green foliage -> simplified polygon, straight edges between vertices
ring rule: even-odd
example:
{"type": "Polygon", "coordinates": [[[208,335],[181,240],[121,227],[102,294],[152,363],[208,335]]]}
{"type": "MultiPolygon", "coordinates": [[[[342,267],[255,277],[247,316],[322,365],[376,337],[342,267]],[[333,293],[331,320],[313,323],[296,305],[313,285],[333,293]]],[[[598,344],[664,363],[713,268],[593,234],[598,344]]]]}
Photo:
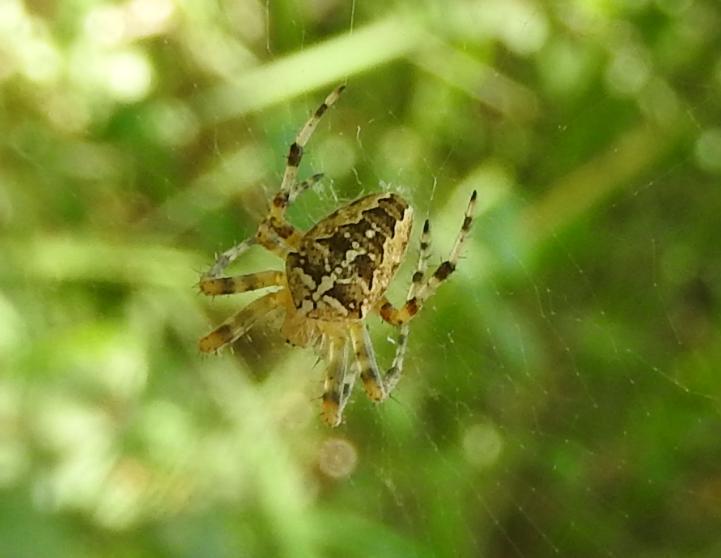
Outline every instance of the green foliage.
{"type": "MultiPolygon", "coordinates": [[[[164,0],[22,2],[2,0],[0,12],[0,557],[225,557],[718,556],[721,551],[721,404],[719,212],[721,205],[721,8],[715,0],[536,2],[529,0],[455,0],[451,2],[164,0]],[[280,178],[292,135],[332,87],[347,80],[348,89],[312,138],[300,173],[325,172],[324,184],[300,198],[289,214],[305,228],[342,203],[384,187],[400,193],[433,222],[434,263],[451,248],[469,192],[478,189],[480,213],[460,269],[413,323],[406,372],[393,399],[376,408],[357,389],[341,428],[331,431],[318,420],[322,368],[310,351],[285,348],[271,323],[257,328],[221,356],[200,357],[196,339],[254,295],[206,301],[193,286],[216,252],[251,234],[280,178]]],[[[280,267],[283,263],[258,249],[240,259],[236,273],[280,267]]],[[[390,362],[393,331],[371,319],[379,359],[390,362]]],[[[390,296],[400,302],[411,270],[404,267],[390,296]]]]}

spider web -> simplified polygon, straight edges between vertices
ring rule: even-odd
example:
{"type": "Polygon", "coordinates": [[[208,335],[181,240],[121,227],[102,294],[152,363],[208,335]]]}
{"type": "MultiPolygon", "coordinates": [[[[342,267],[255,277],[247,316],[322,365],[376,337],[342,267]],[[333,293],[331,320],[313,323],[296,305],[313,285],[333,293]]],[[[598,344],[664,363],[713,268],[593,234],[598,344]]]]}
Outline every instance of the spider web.
{"type": "MultiPolygon", "coordinates": [[[[709,468],[720,447],[708,437],[718,423],[721,407],[709,367],[715,359],[711,277],[718,277],[718,265],[709,266],[711,243],[686,237],[698,224],[693,202],[708,183],[708,156],[702,154],[706,127],[700,123],[712,94],[706,89],[682,99],[691,106],[680,117],[689,136],[653,146],[653,125],[641,121],[619,130],[578,157],[567,172],[526,162],[514,170],[490,149],[487,164],[461,166],[475,139],[463,134],[447,142],[443,155],[426,158],[412,103],[421,103],[429,87],[447,88],[449,98],[459,95],[437,76],[419,78],[416,91],[405,89],[396,96],[394,86],[366,87],[375,77],[352,77],[348,93],[311,142],[305,169],[331,170],[326,186],[298,201],[293,217],[307,227],[334,208],[360,194],[383,189],[401,192],[417,208],[417,223],[428,214],[433,224],[435,264],[448,254],[471,185],[478,186],[482,206],[458,272],[427,305],[413,325],[404,379],[390,401],[373,410],[357,388],[344,425],[337,431],[319,433],[316,447],[322,475],[337,479],[317,500],[319,508],[339,509],[341,516],[359,517],[378,528],[376,551],[385,546],[409,556],[504,556],[684,554],[717,547],[712,525],[718,524],[718,478],[709,468]],[[371,118],[354,111],[354,99],[378,109],[371,118]],[[651,162],[633,162],[637,150],[646,152],[651,162]],[[524,225],[538,236],[522,239],[524,225]]],[[[595,110],[624,98],[624,73],[607,78],[606,90],[588,106],[547,117],[548,143],[566,151],[582,138],[595,110]]],[[[377,321],[370,323],[381,362],[390,363],[396,332],[377,321]]],[[[390,295],[401,302],[417,250],[415,243],[390,295]]],[[[317,94],[304,99],[306,114],[315,106],[317,94]]],[[[284,122],[298,122],[296,109],[289,109],[284,122]]],[[[291,138],[295,125],[287,124],[284,135],[291,138]]],[[[520,134],[511,124],[506,134],[520,134]]]]}
{"type": "MultiPolygon", "coordinates": [[[[0,271],[0,365],[12,371],[0,378],[0,515],[0,555],[92,556],[111,545],[118,555],[296,556],[714,556],[720,552],[719,334],[718,181],[721,157],[719,117],[718,5],[710,1],[644,0],[566,5],[531,0],[396,4],[359,1],[174,3],[166,0],[136,0],[92,8],[77,27],[90,36],[71,44],[90,51],[67,88],[7,94],[8,107],[35,107],[9,134],[8,195],[0,194],[0,223],[13,225],[12,207],[33,206],[22,184],[38,181],[38,209],[0,243],[10,263],[0,271]],[[413,320],[404,376],[390,400],[374,407],[357,385],[341,427],[330,431],[318,418],[324,366],[311,351],[287,348],[277,334],[279,315],[258,326],[219,357],[199,358],[194,340],[256,296],[250,293],[208,302],[190,291],[212,254],[252,234],[281,178],[289,142],[333,85],[348,80],[348,90],[322,120],[305,153],[300,177],[323,171],[325,180],[290,207],[290,221],[304,229],[356,196],[381,190],[398,192],[416,208],[416,225],[408,256],[388,295],[400,305],[413,272],[422,218],[432,219],[432,268],[448,255],[472,189],[479,192],[479,212],[457,271],[413,320]],[[63,208],[47,228],[62,227],[67,236],[21,236],[43,220],[47,206],[63,208]],[[47,111],[54,126],[43,143],[27,133],[47,111]],[[97,91],[100,73],[116,76],[103,85],[115,100],[107,103],[97,91]],[[92,91],[85,107],[77,91],[92,91]]],[[[51,80],[56,39],[37,22],[53,20],[40,4],[23,26],[27,79],[51,80]]],[[[382,369],[392,363],[396,331],[372,317],[368,323],[382,369]]],[[[283,267],[279,259],[254,248],[232,267],[233,274],[283,267]]],[[[8,2],[0,27],[23,10],[8,2]]],[[[14,51],[0,32],[0,54],[14,51]]]]}

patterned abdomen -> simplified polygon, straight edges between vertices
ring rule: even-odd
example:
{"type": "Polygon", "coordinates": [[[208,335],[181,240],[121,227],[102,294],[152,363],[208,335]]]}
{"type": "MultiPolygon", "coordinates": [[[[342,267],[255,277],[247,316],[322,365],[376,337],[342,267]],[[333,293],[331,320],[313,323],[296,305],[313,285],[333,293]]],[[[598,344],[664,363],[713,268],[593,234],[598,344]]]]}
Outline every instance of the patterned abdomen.
{"type": "Polygon", "coordinates": [[[286,266],[288,286],[296,308],[302,314],[312,319],[329,320],[362,319],[386,290],[404,255],[409,239],[412,223],[412,209],[398,194],[370,194],[341,208],[318,223],[304,235],[299,250],[287,255],[286,266]]]}

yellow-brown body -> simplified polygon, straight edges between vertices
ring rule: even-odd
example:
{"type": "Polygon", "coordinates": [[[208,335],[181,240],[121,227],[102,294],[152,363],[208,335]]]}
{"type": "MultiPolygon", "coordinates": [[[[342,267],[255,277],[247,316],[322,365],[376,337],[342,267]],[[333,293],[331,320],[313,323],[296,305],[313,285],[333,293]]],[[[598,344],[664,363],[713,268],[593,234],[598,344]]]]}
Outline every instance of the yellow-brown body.
{"type": "Polygon", "coordinates": [[[367,394],[375,402],[383,401],[395,387],[400,379],[408,337],[408,325],[422,305],[455,270],[463,243],[470,230],[477,192],[471,195],[462,226],[448,258],[430,275],[426,275],[430,243],[430,223],[426,220],[421,233],[418,262],[405,303],[398,309],[384,295],[405,254],[411,232],[413,211],[405,200],[393,193],[370,194],[345,205],[319,222],[305,233],[296,229],[285,217],[286,209],[298,195],[318,182],[323,175],[316,174],[301,182],[296,179],[304,148],[326,110],[335,103],[344,88],[342,84],[333,90],[302,127],[290,147],[280,188],[273,198],[267,217],[260,223],[254,236],[223,252],[199,282],[200,292],[210,296],[231,294],[270,287],[276,289],[251,302],[198,341],[201,352],[217,351],[246,333],[259,319],[280,310],[285,315],[280,333],[294,346],[314,346],[327,362],[322,400],[322,415],[327,424],[337,427],[358,375],[367,394]],[[379,371],[365,319],[372,311],[400,330],[392,366],[383,374],[379,371]],[[285,273],[271,270],[235,276],[222,276],[226,267],[254,244],[259,245],[285,259],[285,273]],[[348,360],[352,348],[352,366],[348,360]]]}
{"type": "Polygon", "coordinates": [[[406,252],[412,225],[412,209],[398,194],[384,193],[365,196],[341,208],[319,222],[303,236],[298,249],[289,253],[286,259],[286,275],[289,289],[296,312],[308,319],[327,321],[362,320],[385,293],[406,252]]]}

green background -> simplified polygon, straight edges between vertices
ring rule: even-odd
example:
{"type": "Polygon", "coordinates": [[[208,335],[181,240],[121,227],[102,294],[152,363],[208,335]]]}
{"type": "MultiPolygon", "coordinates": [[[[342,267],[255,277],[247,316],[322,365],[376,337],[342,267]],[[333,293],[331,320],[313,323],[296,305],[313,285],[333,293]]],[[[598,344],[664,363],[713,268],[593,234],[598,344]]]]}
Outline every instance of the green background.
{"type": "MultiPolygon", "coordinates": [[[[434,1],[68,0],[0,1],[0,557],[495,557],[518,556],[713,557],[721,555],[721,249],[721,5],[715,0],[478,0],[434,1]],[[194,285],[217,253],[253,233],[280,181],[287,147],[302,122],[334,86],[344,81],[349,87],[319,126],[301,166],[301,176],[325,172],[323,184],[299,198],[289,215],[303,229],[358,195],[384,190],[398,192],[433,223],[434,265],[449,252],[471,190],[479,192],[478,217],[458,270],[413,322],[405,375],[392,399],[377,407],[357,388],[341,428],[329,430],[319,418],[323,366],[310,350],[286,348],[272,323],[260,326],[219,356],[200,356],[196,340],[256,295],[203,298],[194,285]]],[[[278,258],[255,248],[232,267],[233,274],[283,267],[278,258]]],[[[375,318],[368,320],[382,367],[393,358],[393,330],[375,318]]],[[[407,261],[389,294],[397,304],[404,296],[416,254],[417,226],[407,261]]]]}

